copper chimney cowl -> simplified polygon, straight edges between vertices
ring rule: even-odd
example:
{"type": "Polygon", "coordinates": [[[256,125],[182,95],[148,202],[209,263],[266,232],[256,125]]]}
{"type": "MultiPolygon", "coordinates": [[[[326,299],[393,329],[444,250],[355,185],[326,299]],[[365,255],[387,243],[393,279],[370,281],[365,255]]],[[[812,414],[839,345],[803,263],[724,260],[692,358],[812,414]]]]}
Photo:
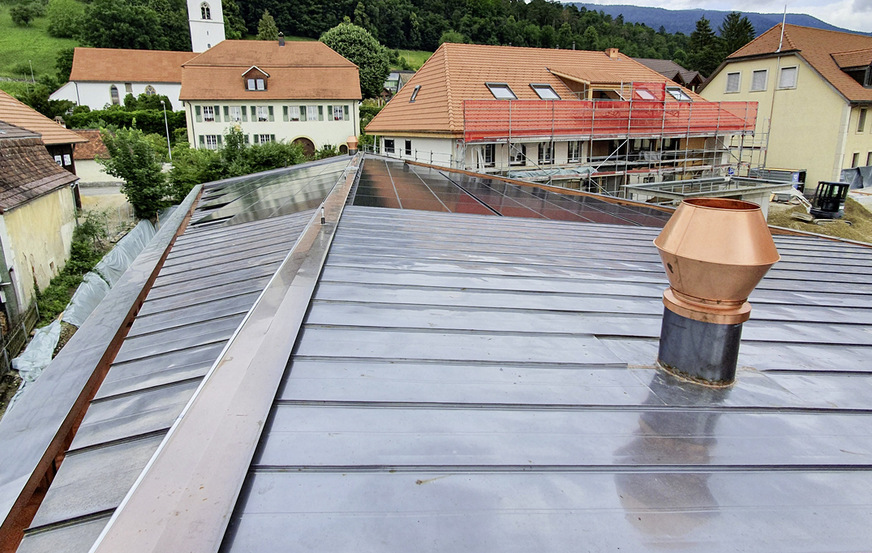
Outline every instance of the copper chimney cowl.
{"type": "Polygon", "coordinates": [[[734,379],[742,323],[749,318],[751,309],[747,298],[772,265],[780,259],[762,212],[756,204],[738,200],[715,198],[700,198],[683,201],[654,242],[659,251],[670,285],[663,295],[664,315],[658,360],[666,369],[710,383],[729,383],[734,379]]]}

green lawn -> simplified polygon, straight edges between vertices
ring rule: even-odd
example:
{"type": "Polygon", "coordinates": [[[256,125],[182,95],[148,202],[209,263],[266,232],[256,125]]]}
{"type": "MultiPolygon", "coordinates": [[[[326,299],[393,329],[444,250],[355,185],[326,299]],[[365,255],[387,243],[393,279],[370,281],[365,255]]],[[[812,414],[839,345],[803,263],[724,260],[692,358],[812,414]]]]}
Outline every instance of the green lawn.
{"type": "Polygon", "coordinates": [[[415,70],[419,69],[432,54],[432,52],[412,50],[399,50],[400,56],[406,59],[415,70]]]}
{"type": "MultiPolygon", "coordinates": [[[[42,75],[52,75],[56,73],[55,62],[58,52],[63,49],[78,46],[78,41],[71,39],[59,39],[48,36],[46,29],[48,23],[46,18],[37,18],[27,27],[19,27],[13,24],[10,17],[8,4],[0,4],[0,76],[18,79],[30,78],[30,66],[32,62],[33,74],[37,79],[42,75]]],[[[3,84],[0,88],[7,90],[3,84]]]]}

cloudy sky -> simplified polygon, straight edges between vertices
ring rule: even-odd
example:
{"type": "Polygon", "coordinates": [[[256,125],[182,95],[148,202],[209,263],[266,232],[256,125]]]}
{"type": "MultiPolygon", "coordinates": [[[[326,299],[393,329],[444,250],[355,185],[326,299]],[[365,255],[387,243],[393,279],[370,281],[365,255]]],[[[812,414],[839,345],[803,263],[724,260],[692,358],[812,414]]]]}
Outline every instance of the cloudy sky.
{"type": "MultiPolygon", "coordinates": [[[[806,13],[831,24],[848,29],[865,32],[872,32],[872,0],[790,0],[787,4],[788,13],[806,13]]],[[[759,13],[783,13],[785,4],[784,0],[586,0],[600,4],[619,4],[658,7],[669,9],[691,9],[695,8],[734,11],[751,11],[759,13]]]]}

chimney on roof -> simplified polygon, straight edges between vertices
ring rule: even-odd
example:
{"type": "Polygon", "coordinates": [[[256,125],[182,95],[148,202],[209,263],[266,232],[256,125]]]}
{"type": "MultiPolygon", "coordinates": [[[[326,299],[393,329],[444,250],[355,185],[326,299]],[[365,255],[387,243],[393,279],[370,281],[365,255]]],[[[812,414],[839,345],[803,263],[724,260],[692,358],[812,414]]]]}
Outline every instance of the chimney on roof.
{"type": "Polygon", "coordinates": [[[607,48],[605,51],[609,58],[613,59],[617,59],[619,54],[619,49],[617,48],[607,48]]]}
{"type": "Polygon", "coordinates": [[[286,46],[285,45],[285,41],[284,34],[281,32],[279,32],[278,37],[278,43],[280,47],[286,46]]]}
{"type": "Polygon", "coordinates": [[[683,201],[654,242],[659,251],[670,285],[663,295],[664,311],[657,364],[666,370],[707,385],[730,385],[735,379],[742,325],[750,316],[751,307],[747,300],[750,294],[772,265],[780,259],[759,205],[744,201],[716,198],[698,198],[683,201]]]}

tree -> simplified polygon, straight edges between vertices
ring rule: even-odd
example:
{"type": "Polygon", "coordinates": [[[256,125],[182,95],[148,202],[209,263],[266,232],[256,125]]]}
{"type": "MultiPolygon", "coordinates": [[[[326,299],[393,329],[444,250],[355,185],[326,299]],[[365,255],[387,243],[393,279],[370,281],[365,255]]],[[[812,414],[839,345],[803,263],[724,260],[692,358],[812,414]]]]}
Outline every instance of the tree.
{"type": "Polygon", "coordinates": [[[222,10],[225,22],[225,35],[227,39],[242,39],[247,31],[245,22],[242,17],[240,9],[237,3],[233,0],[222,0],[222,10]]]}
{"type": "Polygon", "coordinates": [[[358,66],[362,93],[365,98],[377,97],[383,89],[385,81],[390,71],[388,51],[370,33],[363,28],[346,21],[325,32],[319,40],[350,61],[358,66]]]}
{"type": "Polygon", "coordinates": [[[755,38],[755,31],[753,25],[747,17],[742,16],[740,12],[732,12],[727,15],[718,29],[719,34],[723,45],[723,53],[724,57],[736,51],[755,38]]]}
{"type": "Polygon", "coordinates": [[[274,41],[278,40],[279,31],[274,19],[267,10],[264,10],[263,14],[258,24],[257,40],[269,40],[274,41]]]}
{"type": "Polygon", "coordinates": [[[46,16],[48,20],[48,25],[47,30],[50,35],[57,38],[73,38],[75,34],[82,24],[82,20],[85,10],[84,5],[76,0],[49,0],[46,10],[46,16]]]}
{"type": "Polygon", "coordinates": [[[448,43],[458,43],[456,44],[469,43],[470,41],[466,36],[459,32],[449,29],[442,33],[439,39],[439,44],[448,43]]]}
{"type": "Polygon", "coordinates": [[[80,40],[87,45],[93,47],[160,50],[169,48],[169,41],[161,25],[161,20],[157,12],[150,7],[125,0],[95,0],[86,8],[84,24],[79,33],[80,40]]]}
{"type": "Polygon", "coordinates": [[[41,5],[36,2],[27,2],[12,6],[9,11],[12,22],[18,26],[29,26],[33,19],[42,15],[43,13],[43,9],[41,5]]]}
{"type": "Polygon", "coordinates": [[[74,52],[74,48],[66,48],[58,51],[55,63],[55,67],[57,71],[58,80],[62,83],[68,82],[72,67],[74,52]]]}
{"type": "Polygon", "coordinates": [[[169,204],[168,199],[172,192],[163,173],[158,154],[142,131],[137,129],[117,129],[113,131],[102,129],[101,136],[111,158],[98,160],[106,168],[106,172],[124,180],[121,189],[134,209],[135,217],[142,219],[153,219],[158,211],[169,204]]]}
{"type": "Polygon", "coordinates": [[[715,70],[722,60],[721,49],[718,37],[714,33],[711,27],[710,21],[703,16],[697,22],[696,27],[690,37],[688,57],[689,69],[693,69],[698,71],[705,76],[709,75],[715,70]]]}

